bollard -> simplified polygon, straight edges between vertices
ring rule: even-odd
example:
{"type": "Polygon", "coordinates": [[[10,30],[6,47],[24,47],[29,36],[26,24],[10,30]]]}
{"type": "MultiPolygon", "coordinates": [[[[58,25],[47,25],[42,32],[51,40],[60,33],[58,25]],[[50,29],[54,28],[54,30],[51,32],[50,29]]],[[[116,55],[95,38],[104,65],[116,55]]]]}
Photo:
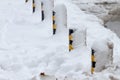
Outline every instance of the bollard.
{"type": "Polygon", "coordinates": [[[55,12],[54,10],[52,15],[53,27],[53,36],[56,32],[56,25],[55,16],[55,12]]]}
{"type": "MultiPolygon", "coordinates": [[[[57,26],[57,28],[56,31],[57,29],[56,34],[57,34],[64,31],[62,30],[67,28],[67,10],[65,5],[63,4],[57,4],[54,8],[53,10],[56,12],[55,17],[55,21],[57,22],[55,22],[57,26]]],[[[67,37],[68,37],[68,36],[67,35],[67,37]]]]}
{"type": "Polygon", "coordinates": [[[26,4],[28,1],[29,0],[25,0],[26,4]]]}
{"type": "Polygon", "coordinates": [[[56,12],[54,10],[54,0],[51,0],[52,4],[52,22],[53,34],[54,36],[56,33],[56,28],[57,28],[55,19],[56,17],[55,18],[56,12]]]}
{"type": "Polygon", "coordinates": [[[32,2],[33,14],[35,11],[35,0],[33,0],[32,2]]]}
{"type": "Polygon", "coordinates": [[[73,45],[73,38],[72,34],[74,33],[73,29],[69,29],[69,51],[70,51],[74,49],[72,43],[73,45]]]}
{"type": "Polygon", "coordinates": [[[44,12],[43,5],[44,5],[42,1],[41,3],[41,19],[43,22],[44,18],[44,12]]]}
{"type": "Polygon", "coordinates": [[[92,60],[91,72],[91,74],[93,74],[95,70],[96,61],[95,60],[95,51],[92,49],[91,62],[92,60]]]}

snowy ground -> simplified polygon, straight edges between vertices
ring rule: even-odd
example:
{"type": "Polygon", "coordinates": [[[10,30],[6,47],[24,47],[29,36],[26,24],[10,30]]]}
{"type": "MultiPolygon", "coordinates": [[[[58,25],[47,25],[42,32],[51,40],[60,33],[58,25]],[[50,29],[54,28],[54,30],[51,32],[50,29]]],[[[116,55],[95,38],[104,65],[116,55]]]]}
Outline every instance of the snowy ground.
{"type": "MultiPolygon", "coordinates": [[[[39,75],[41,72],[45,72],[46,74],[51,76],[53,75],[58,77],[58,80],[64,80],[64,76],[68,76],[69,80],[112,80],[111,77],[114,78],[114,77],[120,79],[118,75],[119,75],[120,71],[119,67],[120,49],[119,51],[120,46],[120,42],[118,38],[114,33],[109,30],[105,29],[102,25],[102,21],[93,15],[86,14],[68,0],[65,1],[63,0],[62,1],[56,0],[56,3],[64,3],[67,8],[68,12],[68,27],[78,26],[77,27],[78,29],[82,29],[86,28],[87,30],[87,48],[86,46],[82,46],[77,49],[76,49],[69,53],[68,48],[68,29],[66,28],[62,31],[54,36],[52,35],[50,14],[44,22],[41,22],[41,17],[38,9],[38,13],[32,14],[31,5],[31,1],[26,4],[24,0],[5,0],[1,2],[0,3],[0,80],[30,80],[34,79],[33,77],[37,76],[38,80],[39,80],[39,75]],[[109,39],[112,40],[115,46],[114,51],[114,64],[118,67],[114,66],[110,67],[100,73],[96,73],[93,75],[90,74],[90,65],[91,61],[90,60],[90,49],[95,40],[97,40],[97,39],[102,40],[106,39],[105,40],[109,39]]],[[[49,8],[47,8],[48,13],[49,12],[49,8]]],[[[47,1],[49,0],[44,0],[47,1]]],[[[49,79],[44,79],[47,80],[49,79]]]]}
{"type": "Polygon", "coordinates": [[[120,12],[119,14],[120,10],[119,12],[120,8],[120,0],[72,0],[73,2],[74,3],[82,10],[89,14],[91,14],[95,15],[104,21],[104,23],[108,22],[110,20],[116,18],[114,17],[119,17],[120,12]]]}
{"type": "Polygon", "coordinates": [[[110,21],[106,24],[108,28],[115,32],[117,35],[118,36],[120,37],[120,30],[119,32],[120,28],[120,18],[119,17],[114,20],[110,21]]]}

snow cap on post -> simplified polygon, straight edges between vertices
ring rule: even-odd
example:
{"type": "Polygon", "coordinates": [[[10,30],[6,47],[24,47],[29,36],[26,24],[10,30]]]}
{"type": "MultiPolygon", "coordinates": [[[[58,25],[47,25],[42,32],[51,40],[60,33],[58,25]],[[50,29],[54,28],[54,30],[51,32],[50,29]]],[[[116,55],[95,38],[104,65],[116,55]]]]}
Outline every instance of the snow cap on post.
{"type": "Polygon", "coordinates": [[[86,29],[81,30],[77,28],[78,29],[74,28],[70,28],[69,30],[69,49],[73,48],[71,49],[75,48],[74,49],[80,48],[84,46],[86,46],[86,29]],[[72,47],[70,47],[71,43],[72,45],[72,47]]]}
{"type": "Polygon", "coordinates": [[[62,26],[67,26],[67,9],[65,5],[63,4],[59,4],[55,6],[56,18],[57,23],[56,21],[57,25],[62,26]]]}
{"type": "Polygon", "coordinates": [[[113,43],[111,41],[109,42],[108,38],[102,38],[104,39],[98,38],[100,39],[96,39],[93,44],[92,46],[92,50],[93,49],[96,51],[94,55],[95,55],[95,58],[97,62],[96,61],[95,72],[100,72],[105,69],[109,66],[110,66],[113,60],[113,48],[112,50],[113,46],[113,43]]]}
{"type": "Polygon", "coordinates": [[[87,30],[84,26],[84,28],[80,28],[80,26],[78,25],[74,25],[74,27],[69,27],[69,29],[73,29],[74,31],[73,35],[72,33],[73,37],[73,42],[74,40],[73,44],[74,48],[79,48],[87,45],[86,41],[87,43],[86,39],[88,38],[86,38],[87,34],[87,30]]]}
{"type": "Polygon", "coordinates": [[[54,17],[56,25],[57,26],[56,31],[56,33],[60,33],[64,31],[67,27],[67,10],[65,5],[63,4],[60,4],[56,5],[54,9],[55,13],[55,19],[54,17]]]}

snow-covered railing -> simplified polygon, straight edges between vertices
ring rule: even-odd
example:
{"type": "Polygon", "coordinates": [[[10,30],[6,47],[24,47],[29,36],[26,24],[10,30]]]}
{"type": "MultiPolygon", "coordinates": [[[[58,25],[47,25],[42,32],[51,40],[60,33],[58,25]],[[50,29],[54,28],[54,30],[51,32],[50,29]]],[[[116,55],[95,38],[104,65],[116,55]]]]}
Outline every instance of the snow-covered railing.
{"type": "MultiPolygon", "coordinates": [[[[52,8],[54,9],[51,9],[52,15],[51,14],[52,19],[51,21],[52,23],[53,35],[57,34],[58,32],[62,32],[64,28],[66,29],[68,28],[69,32],[69,45],[68,43],[69,47],[69,51],[72,51],[74,49],[80,49],[80,47],[88,45],[86,43],[86,33],[87,33],[86,29],[82,29],[82,31],[78,25],[76,26],[78,27],[71,27],[67,27],[67,11],[66,6],[62,4],[57,4],[59,5],[54,6],[54,2],[52,8]]],[[[94,54],[95,52],[96,51],[92,50],[91,59],[92,63],[90,64],[92,65],[91,68],[91,73],[93,74],[95,70],[95,65],[96,63],[94,54]]],[[[45,13],[44,8],[45,7],[44,4],[46,3],[42,2],[41,3],[41,19],[42,21],[45,20],[47,13],[45,13]]],[[[36,8],[35,4],[35,0],[33,0],[33,13],[35,12],[35,8],[36,8]]]]}
{"type": "Polygon", "coordinates": [[[54,36],[55,34],[60,32],[64,30],[61,28],[66,27],[67,29],[67,10],[65,5],[64,4],[60,4],[54,5],[54,0],[51,0],[49,4],[51,5],[49,6],[53,9],[51,9],[51,13],[47,13],[46,12],[46,8],[45,10],[46,6],[46,5],[44,1],[42,0],[39,2],[42,4],[37,3],[39,4],[37,4],[36,0],[32,0],[32,7],[33,11],[31,12],[35,13],[37,12],[35,11],[40,9],[38,8],[40,4],[41,6],[40,5],[41,9],[41,21],[45,20],[47,18],[48,14],[50,14],[50,16],[52,12],[52,17],[51,16],[52,20],[51,18],[52,22],[52,27],[51,25],[52,29],[53,32],[52,33],[54,36]]]}

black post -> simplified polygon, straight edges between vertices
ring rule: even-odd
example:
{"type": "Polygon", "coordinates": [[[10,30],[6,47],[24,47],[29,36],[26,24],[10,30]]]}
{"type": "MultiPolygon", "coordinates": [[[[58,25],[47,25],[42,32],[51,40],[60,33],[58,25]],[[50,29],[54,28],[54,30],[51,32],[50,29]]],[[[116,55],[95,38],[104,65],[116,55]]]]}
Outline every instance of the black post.
{"type": "Polygon", "coordinates": [[[41,20],[43,21],[45,16],[44,15],[44,11],[43,7],[44,5],[42,1],[41,4],[41,15],[42,19],[41,20]]]}
{"type": "Polygon", "coordinates": [[[32,4],[33,10],[33,14],[35,11],[35,0],[33,0],[32,4]]]}

